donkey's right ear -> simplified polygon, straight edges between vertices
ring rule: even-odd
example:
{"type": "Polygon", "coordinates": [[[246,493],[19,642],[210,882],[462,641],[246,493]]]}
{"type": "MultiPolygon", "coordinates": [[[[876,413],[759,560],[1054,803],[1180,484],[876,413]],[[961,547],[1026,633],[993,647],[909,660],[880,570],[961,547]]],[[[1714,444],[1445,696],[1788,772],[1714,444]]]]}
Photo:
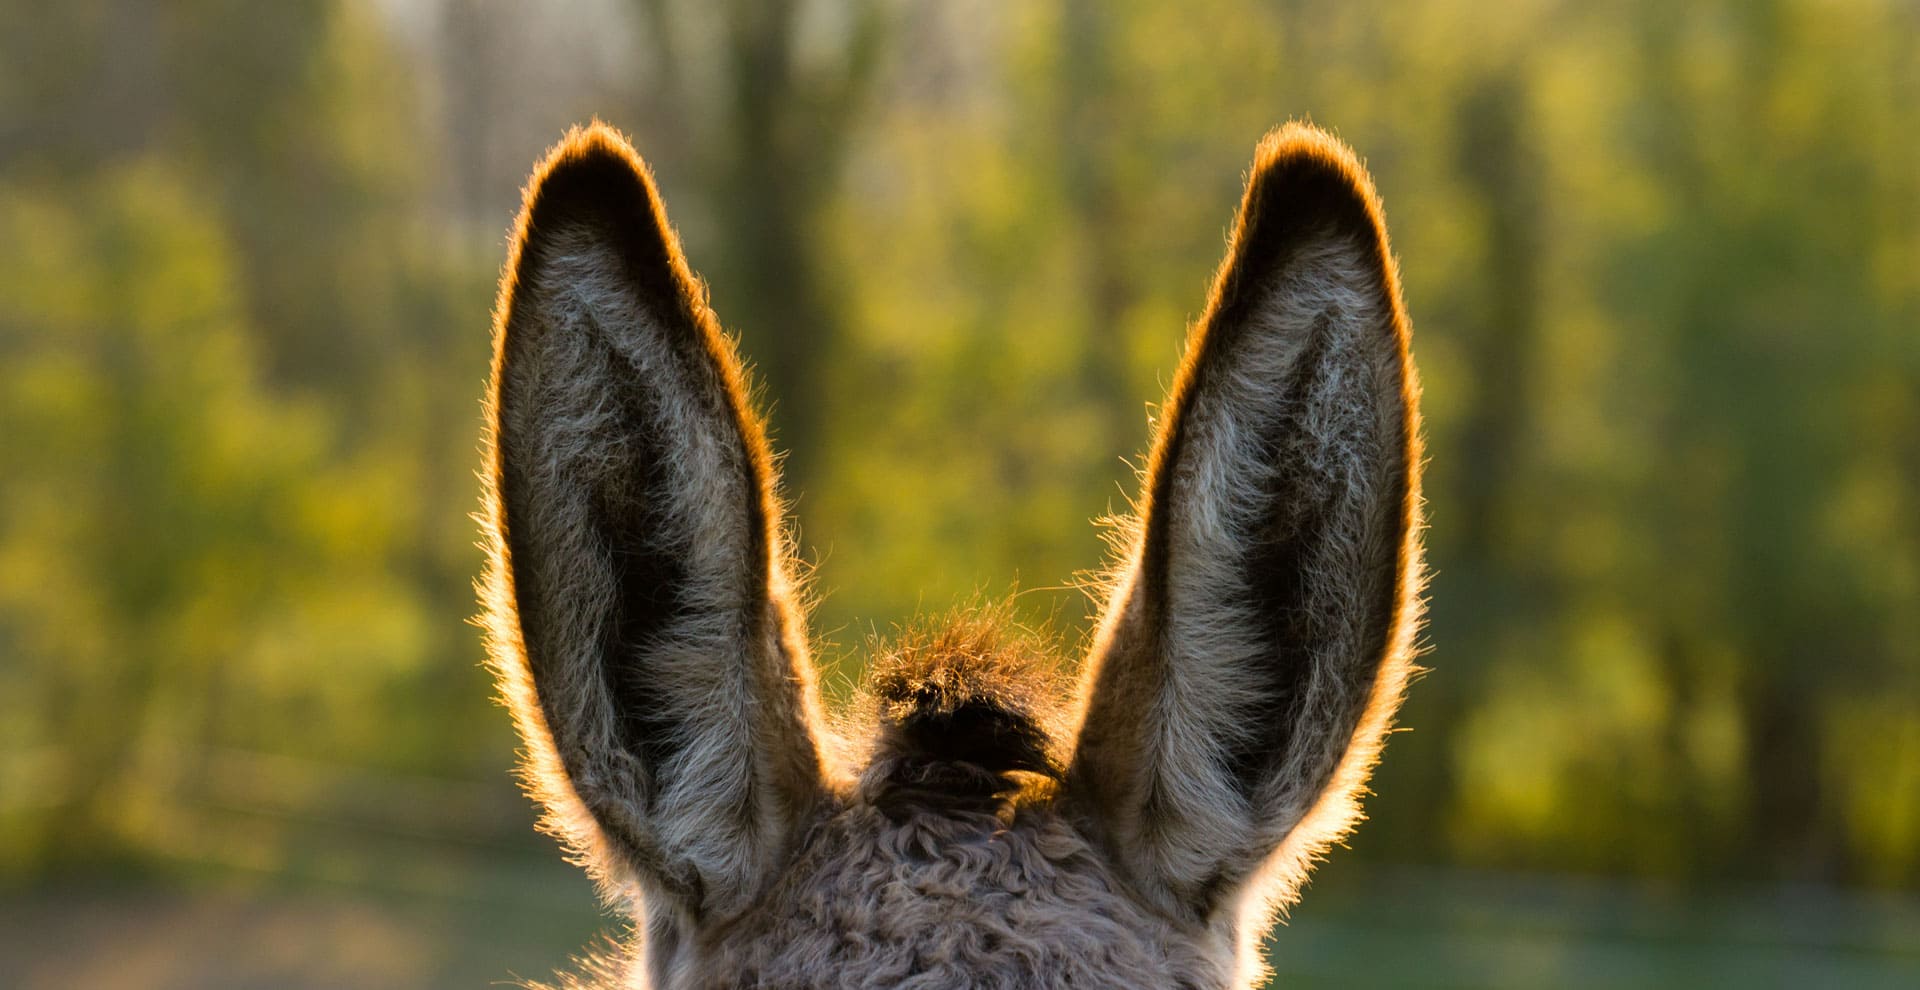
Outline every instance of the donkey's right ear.
{"type": "Polygon", "coordinates": [[[497,307],[492,381],[487,610],[494,668],[528,750],[527,781],[549,812],[548,824],[614,889],[635,882],[695,913],[731,913],[749,902],[778,865],[797,824],[826,788],[812,673],[793,591],[769,448],[732,343],[721,331],[681,253],[646,168],[619,134],[598,124],[569,134],[537,170],[527,192],[497,307]]]}

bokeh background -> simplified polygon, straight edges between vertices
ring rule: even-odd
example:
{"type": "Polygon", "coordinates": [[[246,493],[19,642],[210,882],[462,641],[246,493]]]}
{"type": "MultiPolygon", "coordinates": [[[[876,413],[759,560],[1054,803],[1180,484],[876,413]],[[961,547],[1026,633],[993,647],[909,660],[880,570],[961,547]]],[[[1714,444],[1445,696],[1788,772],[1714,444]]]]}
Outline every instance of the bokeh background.
{"type": "Polygon", "coordinates": [[[1182,1],[682,0],[3,1],[0,12],[0,983],[10,987],[451,987],[547,976],[600,930],[621,931],[543,837],[508,777],[515,744],[483,670],[472,605],[479,424],[494,284],[526,170],[567,125],[598,115],[628,131],[652,163],[692,260],[765,381],[817,590],[829,690],[844,694],[869,631],[1018,583],[1022,613],[1078,637],[1089,609],[1070,579],[1103,558],[1095,517],[1124,507],[1148,419],[1202,303],[1255,141],[1278,121],[1309,116],[1361,149],[1387,201],[1427,386],[1432,646],[1358,836],[1323,869],[1273,946],[1279,973],[1307,986],[1920,986],[1920,5],[1907,0],[1182,1]]]}

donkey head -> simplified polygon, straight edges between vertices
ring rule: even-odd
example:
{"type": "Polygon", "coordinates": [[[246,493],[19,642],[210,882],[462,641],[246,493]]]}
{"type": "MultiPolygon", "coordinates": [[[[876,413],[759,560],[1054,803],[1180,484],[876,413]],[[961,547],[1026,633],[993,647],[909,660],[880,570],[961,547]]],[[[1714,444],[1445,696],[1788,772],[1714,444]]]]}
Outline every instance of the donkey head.
{"type": "Polygon", "coordinates": [[[486,602],[493,666],[527,747],[525,777],[555,832],[638,924],[634,959],[611,978],[652,987],[1243,987],[1264,974],[1257,947],[1276,909],[1292,899],[1314,858],[1347,830],[1406,681],[1419,610],[1419,431],[1408,325],[1376,195],[1352,153],[1322,131],[1291,124],[1261,142],[1223,265],[1155,429],[1143,488],[1078,692],[1052,690],[1028,642],[1001,632],[991,615],[963,618],[902,643],[874,665],[863,713],[829,726],[819,706],[770,449],[737,355],[682,254],[647,169],[619,135],[599,125],[569,134],[533,175],[499,294],[491,390],[486,602]]]}

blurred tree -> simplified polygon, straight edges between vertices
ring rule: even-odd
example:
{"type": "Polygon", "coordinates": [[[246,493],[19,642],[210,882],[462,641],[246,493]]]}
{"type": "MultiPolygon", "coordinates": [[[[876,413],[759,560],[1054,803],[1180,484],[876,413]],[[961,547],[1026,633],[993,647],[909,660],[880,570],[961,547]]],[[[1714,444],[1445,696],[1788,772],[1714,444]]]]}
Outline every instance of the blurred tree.
{"type": "Polygon", "coordinates": [[[469,631],[472,471],[491,288],[525,165],[567,125],[596,112],[634,128],[726,320],[762,367],[809,539],[821,541],[822,628],[888,622],[1022,579],[1021,615],[1082,632],[1082,598],[1056,582],[1100,557],[1088,519],[1132,491],[1126,465],[1206,291],[1254,140],[1284,117],[1313,117],[1367,152],[1393,219],[1427,388],[1434,652],[1383,768],[1359,857],[1705,879],[1783,878],[1912,886],[1920,877],[1920,369],[1920,9],[1897,1],[1602,5],[1519,0],[1493,16],[1464,0],[1407,0],[1391,10],[1321,0],[1065,3],[580,1],[560,12],[491,0],[23,4],[1,1],[0,84],[0,856],[8,869],[186,852],[200,823],[181,809],[233,749],[497,780],[510,745],[469,631]]]}
{"type": "Polygon", "coordinates": [[[449,758],[494,766],[508,745],[486,702],[465,615],[475,557],[461,505],[471,500],[472,387],[484,366],[484,352],[450,363],[443,342],[485,322],[487,273],[422,255],[407,203],[417,161],[405,142],[407,85],[363,7],[320,3],[268,11],[229,6],[92,3],[50,11],[48,28],[79,58],[6,60],[0,93],[71,90],[64,103],[27,105],[0,128],[23,139],[0,167],[8,235],[0,253],[8,284],[0,310],[6,344],[5,487],[0,643],[7,643],[8,718],[24,788],[7,787],[0,814],[8,862],[85,862],[124,847],[166,848],[192,830],[179,817],[210,752],[234,746],[390,766],[445,766],[449,758]],[[428,718],[407,717],[422,691],[467,699],[428,718]],[[479,732],[495,740],[493,749],[463,745],[479,732]]]}
{"type": "Polygon", "coordinates": [[[5,500],[0,545],[0,635],[28,671],[27,690],[9,699],[13,744],[45,761],[29,803],[40,807],[27,835],[12,834],[4,852],[71,866],[153,839],[154,800],[192,774],[200,746],[281,741],[282,719],[318,683],[259,666],[275,625],[300,614],[323,619],[299,624],[304,664],[327,642],[352,643],[331,670],[346,707],[324,707],[323,733],[356,732],[349,710],[396,662],[402,670],[420,656],[423,619],[417,600],[359,548],[363,533],[335,534],[334,526],[378,517],[377,478],[330,472],[325,465],[328,423],[320,407],[276,400],[261,390],[241,300],[235,253],[192,185],[161,162],[142,162],[52,184],[8,185],[0,244],[9,357],[4,367],[5,500]]]}
{"type": "Polygon", "coordinates": [[[722,321],[743,338],[777,411],[772,420],[783,445],[789,488],[803,491],[813,479],[813,459],[824,443],[818,420],[832,399],[820,389],[824,369],[835,355],[841,318],[827,272],[834,260],[824,249],[824,207],[840,194],[842,168],[892,30],[895,15],[879,0],[827,4],[785,0],[735,0],[711,7],[664,0],[636,0],[654,89],[640,98],[643,120],[660,121],[660,140],[643,142],[643,151],[679,161],[697,184],[719,236],[698,265],[716,287],[722,321]]]}

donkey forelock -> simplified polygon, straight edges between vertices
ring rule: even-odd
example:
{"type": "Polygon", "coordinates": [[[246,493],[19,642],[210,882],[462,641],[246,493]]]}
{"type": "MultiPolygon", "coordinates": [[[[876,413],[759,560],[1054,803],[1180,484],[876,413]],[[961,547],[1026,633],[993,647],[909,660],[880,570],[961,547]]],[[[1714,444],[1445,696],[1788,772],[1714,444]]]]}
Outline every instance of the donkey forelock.
{"type": "Polygon", "coordinates": [[[1242,987],[1265,975],[1257,944],[1320,853],[1347,830],[1408,676],[1420,608],[1418,391],[1397,274],[1372,182],[1346,147],[1311,126],[1287,125],[1261,142],[1225,260],[1155,430],[1137,515],[1123,531],[1099,629],[1072,688],[1067,657],[993,607],[918,626],[876,650],[856,702],[829,720],[820,708],[772,456],[739,359],[684,258],[649,173],[622,136],[599,124],[569,133],[530,182],[496,308],[485,525],[490,564],[483,594],[493,668],[528,749],[524,776],[557,835],[638,923],[635,944],[564,983],[648,987],[1242,987]]]}

